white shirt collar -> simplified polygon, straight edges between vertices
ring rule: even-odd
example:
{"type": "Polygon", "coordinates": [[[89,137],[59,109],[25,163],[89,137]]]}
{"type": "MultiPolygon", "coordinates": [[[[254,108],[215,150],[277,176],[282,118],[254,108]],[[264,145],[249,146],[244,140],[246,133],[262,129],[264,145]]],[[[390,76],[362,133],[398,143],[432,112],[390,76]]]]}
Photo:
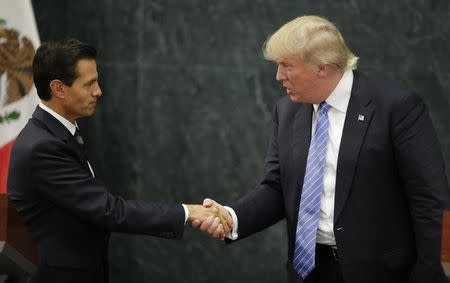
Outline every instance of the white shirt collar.
{"type": "MultiPolygon", "coordinates": [[[[341,79],[334,90],[325,101],[333,108],[341,112],[346,113],[351,95],[351,91],[353,83],[354,75],[352,70],[346,70],[343,75],[341,79]]],[[[320,104],[313,104],[314,110],[316,113],[320,104]]]]}
{"type": "Polygon", "coordinates": [[[74,135],[76,130],[78,127],[76,120],[74,125],[69,121],[41,102],[39,104],[40,109],[41,108],[47,112],[54,117],[66,127],[72,135],[74,135]]]}

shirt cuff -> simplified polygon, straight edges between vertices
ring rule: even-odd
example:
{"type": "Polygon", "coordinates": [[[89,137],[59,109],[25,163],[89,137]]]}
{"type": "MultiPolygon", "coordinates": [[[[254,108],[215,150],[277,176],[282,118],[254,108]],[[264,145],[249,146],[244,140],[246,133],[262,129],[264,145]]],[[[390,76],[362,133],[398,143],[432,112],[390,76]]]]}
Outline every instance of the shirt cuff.
{"type": "Polygon", "coordinates": [[[225,236],[228,238],[232,240],[236,240],[238,237],[238,221],[237,216],[235,212],[231,207],[225,206],[223,207],[229,212],[232,217],[233,221],[233,228],[231,232],[227,235],[225,236]]]}
{"type": "Polygon", "coordinates": [[[183,206],[185,213],[185,222],[184,222],[186,226],[187,221],[189,217],[189,211],[186,205],[184,204],[181,205],[183,206]]]}

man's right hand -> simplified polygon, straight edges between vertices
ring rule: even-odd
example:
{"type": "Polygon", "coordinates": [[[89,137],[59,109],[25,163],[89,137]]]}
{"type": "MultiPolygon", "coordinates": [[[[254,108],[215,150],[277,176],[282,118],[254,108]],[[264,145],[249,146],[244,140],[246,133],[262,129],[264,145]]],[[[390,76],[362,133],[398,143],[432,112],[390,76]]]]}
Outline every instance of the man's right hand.
{"type": "Polygon", "coordinates": [[[191,214],[189,218],[192,226],[208,234],[210,237],[218,239],[224,239],[225,236],[230,233],[233,228],[233,221],[231,216],[227,210],[223,206],[211,199],[207,198],[203,202],[203,209],[212,209],[216,213],[216,217],[208,217],[204,219],[196,218],[193,217],[191,222],[191,214]]]}
{"type": "Polygon", "coordinates": [[[187,205],[189,212],[189,216],[188,221],[191,223],[192,227],[196,228],[208,234],[211,238],[222,239],[233,229],[233,221],[231,216],[227,210],[222,206],[213,200],[208,198],[204,200],[203,205],[187,205]]]}

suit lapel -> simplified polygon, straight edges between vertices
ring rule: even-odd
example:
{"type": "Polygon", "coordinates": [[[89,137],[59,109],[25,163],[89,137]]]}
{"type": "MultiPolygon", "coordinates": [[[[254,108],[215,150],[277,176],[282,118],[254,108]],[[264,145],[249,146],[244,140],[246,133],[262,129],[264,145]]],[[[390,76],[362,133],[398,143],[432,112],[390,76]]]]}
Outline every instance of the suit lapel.
{"type": "Polygon", "coordinates": [[[344,125],[337,165],[335,193],[334,222],[335,224],[345,205],[345,203],[350,193],[356,167],[361,147],[364,141],[367,130],[370,124],[373,112],[373,105],[370,104],[371,100],[368,90],[364,88],[364,80],[358,72],[355,72],[351,95],[344,125]]]}
{"type": "Polygon", "coordinates": [[[303,184],[309,147],[311,138],[312,112],[313,108],[311,104],[302,104],[296,114],[294,122],[292,147],[293,149],[292,162],[292,168],[294,168],[291,181],[292,186],[291,190],[292,212],[294,216],[295,223],[297,222],[298,214],[298,209],[300,201],[301,191],[303,184]]]}
{"type": "Polygon", "coordinates": [[[66,143],[68,143],[69,139],[71,135],[69,131],[65,126],[49,113],[44,110],[38,106],[37,106],[33,114],[33,118],[35,119],[51,132],[52,134],[60,139],[66,143]]]}
{"type": "Polygon", "coordinates": [[[37,106],[33,114],[33,118],[43,125],[46,128],[55,136],[57,137],[65,143],[69,145],[77,154],[77,156],[82,166],[86,170],[91,174],[91,172],[87,163],[87,159],[81,151],[74,137],[65,126],[49,113],[44,110],[38,106],[37,106]]]}
{"type": "Polygon", "coordinates": [[[84,169],[91,175],[92,175],[92,173],[90,169],[88,164],[88,160],[86,154],[82,148],[77,142],[75,137],[71,135],[69,135],[69,143],[71,146],[77,153],[79,160],[81,160],[81,164],[84,169]]]}

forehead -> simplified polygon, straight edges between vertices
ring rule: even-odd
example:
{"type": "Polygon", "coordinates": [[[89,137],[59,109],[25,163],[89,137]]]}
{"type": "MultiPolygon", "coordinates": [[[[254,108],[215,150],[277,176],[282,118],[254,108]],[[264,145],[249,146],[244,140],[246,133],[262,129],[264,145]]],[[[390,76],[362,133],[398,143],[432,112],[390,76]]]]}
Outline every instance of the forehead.
{"type": "Polygon", "coordinates": [[[76,72],[78,77],[86,77],[97,76],[97,70],[96,61],[93,59],[79,59],[81,60],[77,61],[76,68],[76,72]]]}
{"type": "Polygon", "coordinates": [[[276,63],[281,64],[293,64],[297,65],[300,64],[304,64],[303,60],[300,57],[300,56],[293,54],[289,55],[287,55],[282,57],[276,61],[276,63]]]}

